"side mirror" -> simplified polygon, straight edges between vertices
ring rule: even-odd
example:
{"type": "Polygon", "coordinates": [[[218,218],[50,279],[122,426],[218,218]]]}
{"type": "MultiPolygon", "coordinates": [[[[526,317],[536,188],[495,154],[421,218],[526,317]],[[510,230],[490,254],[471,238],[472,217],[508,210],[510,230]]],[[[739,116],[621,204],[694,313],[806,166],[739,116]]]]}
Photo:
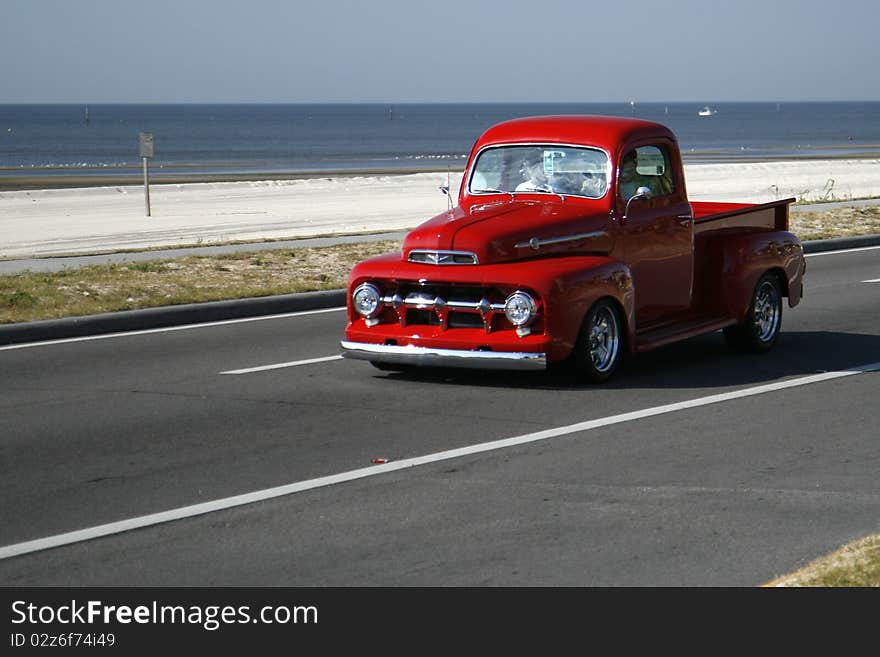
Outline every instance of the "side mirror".
{"type": "Polygon", "coordinates": [[[630,204],[634,201],[638,200],[649,199],[651,196],[651,192],[649,188],[643,186],[636,189],[636,193],[631,197],[627,201],[623,218],[625,220],[629,215],[630,204]]]}
{"type": "Polygon", "coordinates": [[[450,185],[448,181],[447,183],[439,185],[439,189],[443,194],[447,196],[448,204],[448,209],[452,210],[454,204],[453,199],[450,193],[450,185]]]}

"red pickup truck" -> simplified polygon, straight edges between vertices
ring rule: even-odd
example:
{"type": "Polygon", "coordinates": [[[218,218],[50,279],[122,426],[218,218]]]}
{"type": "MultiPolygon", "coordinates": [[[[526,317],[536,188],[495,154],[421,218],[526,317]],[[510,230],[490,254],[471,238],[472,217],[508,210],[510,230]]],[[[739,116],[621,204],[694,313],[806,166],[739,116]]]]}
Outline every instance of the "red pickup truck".
{"type": "Polygon", "coordinates": [[[594,116],[548,116],[511,120],[490,128],[475,142],[462,180],[457,206],[432,218],[408,234],[401,251],[360,262],[351,270],[343,357],[368,360],[381,369],[403,369],[413,365],[539,370],[556,363],[572,363],[588,379],[599,383],[611,377],[624,353],[638,353],[722,328],[730,345],[738,349],[762,352],[772,348],[780,333],[783,296],[793,308],[802,299],[805,264],[801,242],[788,229],[789,199],[764,204],[688,202],[679,148],[674,133],[660,124],[632,119],[594,116]]]}

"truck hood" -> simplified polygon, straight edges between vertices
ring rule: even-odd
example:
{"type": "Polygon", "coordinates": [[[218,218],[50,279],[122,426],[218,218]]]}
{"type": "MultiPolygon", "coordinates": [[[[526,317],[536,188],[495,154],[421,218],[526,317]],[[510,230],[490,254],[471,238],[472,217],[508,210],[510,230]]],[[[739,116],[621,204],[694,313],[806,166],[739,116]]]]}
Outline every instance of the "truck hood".
{"type": "MultiPolygon", "coordinates": [[[[553,196],[543,200],[506,200],[456,208],[438,215],[411,231],[404,240],[403,259],[409,259],[412,251],[424,251],[429,253],[456,252],[471,253],[475,255],[479,264],[493,264],[553,254],[596,253],[607,254],[614,247],[609,212],[594,205],[553,196]]],[[[448,264],[439,258],[427,262],[439,264],[448,264]]]]}

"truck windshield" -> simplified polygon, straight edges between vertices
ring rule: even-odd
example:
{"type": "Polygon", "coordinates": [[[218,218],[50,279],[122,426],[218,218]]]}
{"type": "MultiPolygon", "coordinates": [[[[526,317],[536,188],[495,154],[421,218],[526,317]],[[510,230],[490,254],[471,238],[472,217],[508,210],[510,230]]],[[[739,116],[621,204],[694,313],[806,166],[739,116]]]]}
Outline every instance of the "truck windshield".
{"type": "Polygon", "coordinates": [[[595,198],[602,198],[607,193],[610,169],[607,155],[598,149],[551,145],[518,145],[491,147],[484,150],[477,157],[469,183],[469,192],[474,194],[522,192],[559,194],[595,198]]]}

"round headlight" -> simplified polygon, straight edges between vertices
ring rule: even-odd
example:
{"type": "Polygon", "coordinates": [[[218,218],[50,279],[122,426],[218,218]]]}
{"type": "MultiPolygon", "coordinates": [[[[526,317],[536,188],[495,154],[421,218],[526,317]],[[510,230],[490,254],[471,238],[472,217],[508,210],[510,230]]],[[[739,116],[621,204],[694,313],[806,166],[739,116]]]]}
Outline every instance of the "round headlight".
{"type": "Polygon", "coordinates": [[[381,309],[381,296],[379,290],[373,285],[369,283],[361,283],[355,290],[352,295],[352,299],[354,308],[358,313],[366,318],[373,318],[378,315],[381,309]]]}
{"type": "Polygon", "coordinates": [[[507,318],[513,325],[518,327],[523,326],[531,322],[535,317],[537,308],[534,299],[528,294],[521,291],[517,291],[509,296],[506,300],[505,305],[505,314],[507,318]]]}

